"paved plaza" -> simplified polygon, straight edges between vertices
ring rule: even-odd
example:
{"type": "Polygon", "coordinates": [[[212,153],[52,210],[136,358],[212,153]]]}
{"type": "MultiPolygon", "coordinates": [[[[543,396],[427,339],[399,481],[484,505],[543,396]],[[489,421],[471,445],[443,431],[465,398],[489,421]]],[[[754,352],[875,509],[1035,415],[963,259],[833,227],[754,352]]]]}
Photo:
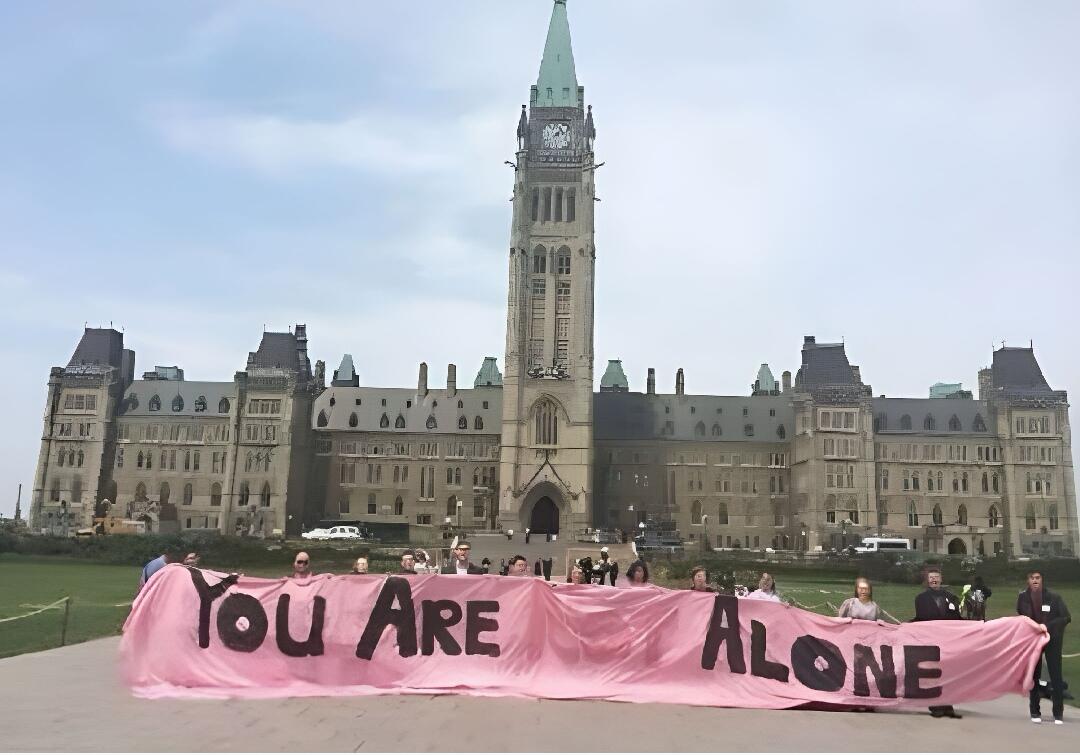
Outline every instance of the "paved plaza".
{"type": "Polygon", "coordinates": [[[1076,750],[1080,737],[1077,724],[1035,726],[1027,721],[1025,700],[1017,696],[958,708],[966,716],[961,721],[933,720],[924,712],[835,713],[806,711],[760,711],[667,705],[423,695],[352,698],[300,698],[257,701],[152,701],[133,698],[117,680],[118,637],[0,660],[0,708],[3,712],[3,751],[499,751],[701,751],[726,750],[811,751],[829,750],[932,751],[1076,750]]]}

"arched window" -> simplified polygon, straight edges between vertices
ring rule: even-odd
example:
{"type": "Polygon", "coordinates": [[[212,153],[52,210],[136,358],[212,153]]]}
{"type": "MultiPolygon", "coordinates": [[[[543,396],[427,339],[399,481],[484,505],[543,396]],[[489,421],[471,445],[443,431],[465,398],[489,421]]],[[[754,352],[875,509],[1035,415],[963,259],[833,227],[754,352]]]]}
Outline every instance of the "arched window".
{"type": "MultiPolygon", "coordinates": [[[[61,449],[58,455],[57,463],[59,467],[64,467],[67,455],[67,450],[61,449]]],[[[141,462],[140,460],[139,466],[141,466],[141,462]]]]}
{"type": "Polygon", "coordinates": [[[996,472],[992,474],[991,480],[992,486],[992,491],[995,493],[999,493],[999,478],[996,472]]]}
{"type": "Polygon", "coordinates": [[[367,506],[369,514],[377,514],[377,501],[376,494],[370,492],[367,497],[367,506]]]}
{"type": "Polygon", "coordinates": [[[358,426],[358,415],[354,412],[350,414],[348,422],[349,427],[354,428],[358,426]]]}
{"type": "Polygon", "coordinates": [[[915,527],[919,526],[919,517],[917,508],[915,502],[911,501],[908,508],[908,527],[915,527]]]}
{"type": "Polygon", "coordinates": [[[271,500],[271,489],[269,482],[265,482],[262,488],[262,491],[260,497],[260,503],[262,507],[269,507],[271,500]]]}
{"type": "Polygon", "coordinates": [[[137,395],[133,392],[128,395],[127,400],[127,410],[132,411],[138,408],[139,402],[137,395]]]}
{"type": "Polygon", "coordinates": [[[558,445],[558,409],[552,400],[542,399],[534,407],[534,444],[541,445],[558,445]]]}
{"type": "Polygon", "coordinates": [[[968,522],[968,513],[966,505],[960,504],[958,508],[957,519],[958,524],[967,526],[968,522]]]}
{"type": "Polygon", "coordinates": [[[452,517],[456,515],[457,509],[456,504],[457,500],[456,496],[452,495],[448,497],[446,504],[446,516],[452,517]]]}
{"type": "Polygon", "coordinates": [[[211,496],[210,505],[216,507],[221,506],[222,492],[222,487],[220,483],[216,482],[211,485],[211,496]]]}
{"type": "Polygon", "coordinates": [[[943,472],[939,470],[936,474],[937,484],[937,489],[939,492],[944,491],[943,482],[943,472]]]}
{"type": "Polygon", "coordinates": [[[989,492],[989,477],[987,473],[983,471],[981,479],[981,490],[985,493],[989,492]]]}
{"type": "Polygon", "coordinates": [[[460,409],[458,410],[463,409],[463,401],[459,400],[457,403],[457,408],[460,409]]]}
{"type": "Polygon", "coordinates": [[[1030,502],[1026,504],[1025,511],[1025,529],[1030,530],[1036,530],[1036,519],[1035,510],[1033,504],[1030,502]]]}
{"type": "Polygon", "coordinates": [[[474,420],[474,430],[484,430],[484,425],[483,419],[481,416],[477,415],[474,420]]]}
{"type": "Polygon", "coordinates": [[[745,424],[744,427],[744,435],[751,438],[754,434],[754,428],[752,424],[745,424]]]}
{"type": "Polygon", "coordinates": [[[973,421],[973,427],[972,425],[973,432],[986,432],[986,426],[981,414],[976,414],[976,415],[973,421]]]}
{"type": "Polygon", "coordinates": [[[1032,476],[1030,472],[1026,472],[1026,492],[1030,494],[1030,493],[1034,492],[1034,488],[1032,476]]]}
{"type": "Polygon", "coordinates": [[[706,426],[704,422],[700,421],[695,425],[695,436],[700,437],[705,437],[706,433],[706,426]]]}
{"type": "Polygon", "coordinates": [[[429,415],[426,421],[426,428],[429,430],[437,429],[437,420],[433,414],[429,415]]]}
{"type": "Polygon", "coordinates": [[[953,473],[952,486],[953,492],[957,493],[960,491],[959,484],[959,478],[956,472],[953,473]]]}
{"type": "Polygon", "coordinates": [[[381,479],[382,475],[381,471],[382,467],[380,463],[380,465],[376,465],[375,470],[375,484],[381,484],[381,479]]]}
{"type": "Polygon", "coordinates": [[[929,471],[927,477],[927,491],[932,492],[935,490],[935,477],[933,471],[929,471]]]}
{"type": "Polygon", "coordinates": [[[722,431],[721,427],[718,423],[714,423],[711,430],[711,435],[714,437],[719,437],[722,435],[722,431]]]}
{"type": "Polygon", "coordinates": [[[84,463],[84,452],[80,449],[77,454],[76,462],[78,467],[82,467],[84,463]]]}
{"type": "Polygon", "coordinates": [[[72,480],[72,490],[71,495],[72,503],[80,503],[82,496],[82,479],[76,476],[72,480]]]}
{"type": "Polygon", "coordinates": [[[701,524],[702,518],[702,503],[698,500],[694,500],[691,506],[691,524],[701,524]]]}
{"type": "Polygon", "coordinates": [[[826,522],[834,524],[836,523],[836,496],[831,494],[825,497],[825,514],[826,522]]]}
{"type": "Polygon", "coordinates": [[[786,439],[786,430],[784,424],[779,424],[776,430],[777,437],[780,439],[786,439]]]}
{"type": "Polygon", "coordinates": [[[194,412],[205,412],[207,409],[207,401],[205,396],[201,395],[197,397],[194,403],[194,412]]]}
{"type": "Polygon", "coordinates": [[[462,472],[460,467],[454,469],[454,485],[461,485],[462,472]]]}
{"type": "Polygon", "coordinates": [[[241,507],[245,507],[248,505],[250,497],[250,490],[248,482],[245,481],[241,483],[239,491],[238,502],[241,507]]]}
{"type": "MultiPolygon", "coordinates": [[[[137,455],[137,468],[142,468],[144,464],[143,452],[139,451],[137,455]]],[[[61,453],[61,467],[62,463],[63,453],[61,453]]]]}
{"type": "Polygon", "coordinates": [[[961,431],[961,423],[957,415],[953,414],[951,417],[948,424],[949,430],[953,432],[957,432],[961,431]]]}
{"type": "Polygon", "coordinates": [[[392,475],[393,483],[400,483],[400,467],[396,465],[393,467],[393,471],[392,475]]]}
{"type": "Polygon", "coordinates": [[[1048,507],[1049,530],[1058,530],[1059,528],[1058,507],[1056,503],[1051,503],[1048,507]]]}
{"type": "Polygon", "coordinates": [[[219,400],[218,409],[218,413],[225,414],[229,413],[230,409],[230,403],[228,399],[223,397],[219,400]]]}
{"type": "Polygon", "coordinates": [[[390,427],[390,423],[387,413],[382,413],[380,420],[380,428],[384,429],[390,427]]]}
{"type": "Polygon", "coordinates": [[[858,503],[856,498],[852,497],[847,500],[847,512],[849,521],[855,524],[859,524],[859,518],[858,503]]]}
{"type": "Polygon", "coordinates": [[[726,502],[722,502],[719,504],[718,517],[718,525],[727,525],[729,522],[728,506],[726,502]]]}
{"type": "Polygon", "coordinates": [[[171,492],[170,486],[167,482],[163,482],[159,489],[159,503],[162,505],[168,504],[171,492]]]}
{"type": "Polygon", "coordinates": [[[160,411],[161,405],[161,401],[159,396],[156,394],[151,397],[149,401],[148,406],[149,411],[153,412],[160,411]]]}
{"type": "Polygon", "coordinates": [[[193,498],[193,487],[191,483],[186,483],[183,490],[183,505],[191,505],[193,498]]]}
{"type": "Polygon", "coordinates": [[[934,431],[936,428],[936,422],[933,416],[929,414],[927,414],[924,419],[923,426],[925,431],[934,431]]]}
{"type": "Polygon", "coordinates": [[[937,525],[941,525],[943,522],[943,514],[940,505],[936,504],[935,505],[932,512],[932,520],[933,524],[937,525]]]}
{"type": "Polygon", "coordinates": [[[175,412],[179,412],[183,410],[184,406],[184,400],[178,393],[173,399],[171,405],[171,409],[175,412]]]}
{"type": "Polygon", "coordinates": [[[969,477],[968,472],[963,472],[961,476],[961,486],[962,492],[969,492],[969,477]]]}
{"type": "Polygon", "coordinates": [[[403,500],[401,496],[396,496],[394,504],[394,515],[398,516],[402,516],[404,513],[404,507],[403,500]]]}
{"type": "Polygon", "coordinates": [[[446,481],[447,485],[453,485],[453,468],[447,468],[446,473],[446,481]]]}
{"type": "Polygon", "coordinates": [[[463,415],[458,417],[458,429],[464,430],[468,430],[468,425],[467,418],[463,415]]]}
{"type": "Polygon", "coordinates": [[[395,429],[403,429],[406,427],[406,423],[405,418],[400,413],[395,420],[395,429]]]}
{"type": "Polygon", "coordinates": [[[997,507],[992,505],[989,509],[988,514],[988,519],[989,527],[994,528],[998,527],[1000,523],[1000,515],[997,507]]]}
{"type": "Polygon", "coordinates": [[[901,418],[900,422],[901,430],[911,431],[912,427],[912,423],[910,415],[904,414],[901,418]]]}
{"type": "Polygon", "coordinates": [[[135,500],[138,502],[144,502],[147,497],[147,492],[145,484],[143,482],[139,482],[136,487],[135,494],[135,500]]]}
{"type": "Polygon", "coordinates": [[[328,424],[328,418],[325,410],[320,410],[319,414],[317,418],[317,427],[326,427],[328,424]]]}
{"type": "Polygon", "coordinates": [[[476,487],[480,485],[480,467],[475,467],[473,474],[473,486],[476,487]]]}
{"type": "Polygon", "coordinates": [[[67,462],[68,466],[75,466],[75,450],[68,450],[67,462]]]}

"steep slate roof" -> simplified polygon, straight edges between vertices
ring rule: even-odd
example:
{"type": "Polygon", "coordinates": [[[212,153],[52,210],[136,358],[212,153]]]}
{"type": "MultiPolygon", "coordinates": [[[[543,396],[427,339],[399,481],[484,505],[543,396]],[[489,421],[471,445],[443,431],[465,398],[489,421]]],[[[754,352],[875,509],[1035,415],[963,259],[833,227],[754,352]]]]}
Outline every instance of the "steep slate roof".
{"type": "Polygon", "coordinates": [[[806,336],[802,349],[802,365],[796,374],[795,383],[796,391],[811,393],[817,403],[827,404],[834,403],[850,403],[870,394],[870,388],[857,379],[846,355],[844,343],[817,344],[814,336],[806,336]]]}
{"type": "Polygon", "coordinates": [[[84,333],[69,362],[67,367],[73,367],[81,365],[93,365],[120,368],[122,363],[123,341],[123,333],[110,328],[85,328],[84,333]]]}
{"type": "Polygon", "coordinates": [[[302,361],[299,356],[300,343],[294,333],[264,332],[258,349],[254,354],[254,366],[258,368],[279,368],[295,371],[304,375],[311,375],[309,359],[302,361]]]}
{"type": "Polygon", "coordinates": [[[988,403],[980,400],[964,399],[874,398],[872,403],[877,432],[881,434],[930,435],[984,434],[992,435],[991,409],[988,403]],[[960,423],[960,431],[949,430],[949,420],[955,415],[960,423]],[[905,414],[911,418],[911,430],[901,430],[902,418],[905,414]],[[926,415],[933,417],[935,430],[930,431],[924,429],[926,415]],[[985,429],[976,432],[974,428],[976,416],[981,417],[985,429]]]}
{"type": "Polygon", "coordinates": [[[230,412],[218,412],[221,397],[228,399],[230,409],[235,407],[236,399],[236,388],[234,382],[173,381],[163,380],[134,380],[124,393],[124,399],[120,405],[121,414],[126,417],[143,416],[172,417],[228,417],[230,412]],[[183,409],[179,412],[172,411],[172,401],[178,393],[183,401],[183,409]],[[155,394],[160,398],[161,410],[152,412],[149,408],[151,399],[155,394]],[[207,406],[206,411],[195,412],[195,402],[201,396],[206,399],[207,406]],[[136,400],[134,409],[130,400],[133,395],[136,400]]]}
{"type": "Polygon", "coordinates": [[[498,435],[501,431],[502,409],[502,390],[495,388],[460,389],[451,397],[445,389],[430,390],[426,396],[420,396],[414,388],[338,387],[334,386],[323,391],[315,401],[312,411],[311,426],[317,430],[353,431],[371,431],[438,434],[457,433],[468,435],[498,435]],[[325,412],[328,422],[324,428],[318,425],[319,412],[325,412]],[[428,416],[435,416],[437,426],[433,429],[427,429],[428,416]],[[405,418],[406,426],[398,429],[395,422],[399,414],[405,418]],[[460,415],[467,419],[467,430],[457,428],[460,415]],[[483,420],[483,430],[475,430],[475,419],[479,415],[483,420]],[[384,429],[380,424],[383,413],[387,415],[389,427],[384,429]],[[358,424],[353,428],[349,423],[350,418],[355,412],[358,424]],[[457,407],[459,400],[464,404],[462,410],[457,407]],[[488,409],[483,408],[483,401],[488,401],[488,409]],[[384,398],[387,406],[381,405],[384,398]]]}
{"type": "Polygon", "coordinates": [[[638,440],[681,440],[724,442],[783,442],[777,432],[780,425],[784,427],[786,441],[794,435],[794,413],[788,396],[726,397],[722,396],[658,394],[653,396],[641,393],[619,392],[602,392],[593,395],[594,423],[594,438],[599,441],[638,440]],[[743,427],[748,424],[753,425],[754,436],[746,436],[743,427]],[[721,436],[712,436],[712,427],[717,422],[721,428],[721,436]],[[668,421],[673,422],[673,434],[664,434],[664,428],[668,421]],[[697,423],[704,423],[705,436],[697,435],[697,423]],[[748,409],[747,416],[742,415],[744,406],[748,409]],[[770,416],[770,410],[775,410],[775,416],[770,416]]]}
{"type": "Polygon", "coordinates": [[[1052,390],[1045,379],[1031,348],[1015,347],[1003,347],[993,353],[992,373],[995,387],[999,387],[1036,392],[1048,392],[1052,390]]]}

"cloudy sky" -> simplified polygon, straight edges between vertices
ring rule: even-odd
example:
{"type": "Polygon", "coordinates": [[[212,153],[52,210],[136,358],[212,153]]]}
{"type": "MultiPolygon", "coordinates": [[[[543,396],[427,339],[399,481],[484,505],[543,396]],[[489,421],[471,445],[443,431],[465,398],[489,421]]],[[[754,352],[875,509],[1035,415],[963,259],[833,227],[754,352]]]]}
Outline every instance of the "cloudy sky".
{"type": "MultiPolygon", "coordinates": [[[[18,483],[31,488],[49,367],[66,363],[85,324],[122,327],[140,373],[158,364],[180,364],[190,379],[229,380],[267,330],[307,323],[312,357],[333,366],[350,351],[366,385],[413,385],[422,359],[439,385],[451,361],[470,379],[486,354],[502,358],[511,179],[517,115],[537,74],[551,5],[549,0],[445,2],[131,2],[6,3],[0,11],[0,304],[9,335],[2,343],[6,427],[0,437],[0,513],[11,515],[18,483]]],[[[995,343],[1034,344],[1051,386],[1080,391],[1076,298],[1080,231],[1079,3],[1071,2],[715,2],[711,0],[569,0],[577,73],[596,115],[598,173],[596,377],[610,358],[621,358],[634,390],[643,390],[647,367],[657,367],[659,390],[672,391],[675,368],[684,367],[688,392],[743,394],[762,362],[794,371],[803,334],[845,343],[876,394],[923,396],[936,380],[974,384],[995,343]]]]}

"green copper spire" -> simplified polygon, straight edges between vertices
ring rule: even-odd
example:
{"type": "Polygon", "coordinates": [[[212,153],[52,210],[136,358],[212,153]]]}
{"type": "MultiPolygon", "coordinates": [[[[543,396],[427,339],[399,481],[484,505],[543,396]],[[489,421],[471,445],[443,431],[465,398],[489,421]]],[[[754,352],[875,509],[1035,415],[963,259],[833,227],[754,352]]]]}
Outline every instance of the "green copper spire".
{"type": "Polygon", "coordinates": [[[555,0],[550,22],[538,79],[532,98],[532,106],[537,107],[581,107],[582,103],[580,98],[572,50],[570,33],[565,0],[555,0]]]}

